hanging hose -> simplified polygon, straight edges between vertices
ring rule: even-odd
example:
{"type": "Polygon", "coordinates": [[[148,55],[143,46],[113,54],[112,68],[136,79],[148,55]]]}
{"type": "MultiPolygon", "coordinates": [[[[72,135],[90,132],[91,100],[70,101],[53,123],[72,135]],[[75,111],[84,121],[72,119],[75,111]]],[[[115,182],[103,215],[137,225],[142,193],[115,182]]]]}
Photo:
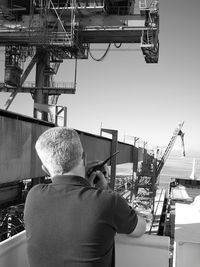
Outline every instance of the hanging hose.
{"type": "Polygon", "coordinates": [[[116,48],[120,48],[122,45],[122,44],[121,42],[118,46],[115,42],[114,45],[116,48]]]}
{"type": "Polygon", "coordinates": [[[93,60],[98,61],[98,62],[103,60],[107,54],[110,48],[111,44],[112,43],[110,43],[107,48],[104,54],[98,59],[95,58],[91,53],[90,48],[89,50],[89,54],[93,60]]]}

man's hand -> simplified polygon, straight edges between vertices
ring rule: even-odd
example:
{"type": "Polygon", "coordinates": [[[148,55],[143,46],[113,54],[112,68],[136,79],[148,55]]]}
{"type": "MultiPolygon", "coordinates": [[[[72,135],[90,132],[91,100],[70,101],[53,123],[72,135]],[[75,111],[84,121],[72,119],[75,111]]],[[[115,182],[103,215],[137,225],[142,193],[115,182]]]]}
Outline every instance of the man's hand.
{"type": "Polygon", "coordinates": [[[89,170],[90,170],[98,164],[102,162],[99,161],[92,161],[94,162],[89,162],[86,167],[86,178],[89,182],[91,185],[91,186],[102,189],[109,189],[108,182],[108,168],[109,167],[105,166],[102,171],[98,170],[97,171],[93,171],[89,176],[87,175],[89,170]]]}

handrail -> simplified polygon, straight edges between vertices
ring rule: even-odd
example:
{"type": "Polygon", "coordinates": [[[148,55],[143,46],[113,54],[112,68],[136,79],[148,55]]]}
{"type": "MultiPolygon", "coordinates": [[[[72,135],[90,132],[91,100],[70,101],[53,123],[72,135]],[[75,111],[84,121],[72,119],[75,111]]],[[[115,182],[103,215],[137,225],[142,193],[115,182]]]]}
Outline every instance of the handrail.
{"type": "MultiPolygon", "coordinates": [[[[74,88],[75,84],[72,82],[53,82],[52,85],[53,88],[74,88]]],[[[24,87],[29,87],[33,88],[37,86],[36,85],[34,81],[28,81],[24,82],[23,88],[24,87]]],[[[43,86],[44,88],[48,86],[43,86]]]]}

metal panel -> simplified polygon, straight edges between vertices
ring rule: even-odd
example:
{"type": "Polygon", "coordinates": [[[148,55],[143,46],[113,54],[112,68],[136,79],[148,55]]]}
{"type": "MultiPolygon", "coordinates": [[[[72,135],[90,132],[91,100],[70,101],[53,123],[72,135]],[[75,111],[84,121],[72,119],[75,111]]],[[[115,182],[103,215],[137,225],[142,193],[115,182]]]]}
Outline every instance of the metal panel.
{"type": "Polygon", "coordinates": [[[21,194],[23,186],[22,182],[12,182],[12,184],[7,183],[5,184],[0,184],[0,206],[5,203],[10,203],[14,200],[18,200],[21,196],[21,194]]]}
{"type": "Polygon", "coordinates": [[[88,161],[97,160],[103,160],[108,157],[110,156],[111,148],[111,141],[110,139],[98,136],[83,132],[79,131],[78,131],[83,147],[83,148],[87,155],[87,159],[88,161]]]}
{"type": "MultiPolygon", "coordinates": [[[[40,134],[49,128],[55,126],[51,123],[49,123],[29,117],[6,111],[0,110],[0,131],[1,135],[0,142],[0,184],[26,179],[40,177],[44,175],[41,169],[41,164],[39,159],[36,154],[35,147],[35,143],[40,134]]],[[[108,138],[91,134],[77,130],[79,134],[83,147],[86,152],[88,161],[95,160],[103,160],[111,155],[111,148],[112,140],[108,138]]],[[[137,157],[138,149],[131,145],[120,142],[118,142],[118,149],[120,152],[117,156],[117,164],[129,162],[135,162],[137,165],[137,157]]]]}
{"type": "Polygon", "coordinates": [[[179,241],[179,242],[176,243],[176,254],[174,260],[173,267],[189,267],[187,266],[195,267],[199,267],[200,265],[200,243],[196,243],[179,241]]]}
{"type": "MultiPolygon", "coordinates": [[[[95,135],[77,130],[79,134],[83,147],[87,154],[87,159],[88,161],[95,160],[103,160],[108,157],[110,156],[111,150],[111,146],[112,140],[108,138],[100,136],[95,135]]],[[[138,157],[138,148],[135,147],[129,144],[118,142],[118,147],[119,153],[117,156],[117,164],[120,164],[129,162],[133,162],[137,165],[138,157]]]]}
{"type": "Polygon", "coordinates": [[[41,169],[41,164],[34,150],[34,145],[36,140],[40,134],[48,128],[47,126],[39,124],[35,124],[31,122],[19,120],[15,118],[4,117],[0,115],[0,131],[1,135],[0,144],[0,183],[6,183],[18,180],[29,179],[27,178],[38,177],[45,175],[44,174],[41,169]]]}
{"type": "Polygon", "coordinates": [[[28,260],[26,250],[26,238],[25,231],[22,232],[0,243],[0,266],[5,267],[11,266],[20,267],[28,267],[28,260]]]}
{"type": "MultiPolygon", "coordinates": [[[[129,235],[116,235],[116,267],[123,267],[121,266],[131,267],[135,266],[140,267],[145,267],[149,266],[158,267],[169,267],[169,237],[158,236],[150,235],[144,235],[139,238],[134,238],[129,235]]],[[[26,242],[25,231],[24,231],[4,241],[0,245],[0,266],[8,267],[12,266],[19,267],[27,267],[26,242]]],[[[190,264],[189,266],[195,267],[190,264]]]]}
{"type": "MultiPolygon", "coordinates": [[[[129,162],[133,162],[133,147],[134,146],[130,145],[124,143],[118,142],[118,149],[120,152],[117,157],[117,164],[120,164],[129,162]]],[[[134,159],[136,159],[135,157],[134,159]]]]}
{"type": "Polygon", "coordinates": [[[154,267],[169,267],[169,241],[170,241],[169,237],[164,236],[148,235],[146,234],[139,238],[135,238],[130,235],[116,235],[116,240],[115,238],[116,244],[115,248],[116,252],[115,254],[116,256],[116,267],[123,267],[121,266],[130,267],[134,267],[132,266],[141,267],[145,267],[149,266],[154,267]]]}
{"type": "Polygon", "coordinates": [[[174,267],[183,267],[190,266],[195,267],[200,266],[200,226],[199,197],[197,197],[194,202],[190,204],[178,203],[175,204],[175,244],[174,263],[174,267]]]}
{"type": "Polygon", "coordinates": [[[138,161],[145,161],[146,157],[146,153],[147,153],[146,149],[139,147],[138,150],[138,161]]]}

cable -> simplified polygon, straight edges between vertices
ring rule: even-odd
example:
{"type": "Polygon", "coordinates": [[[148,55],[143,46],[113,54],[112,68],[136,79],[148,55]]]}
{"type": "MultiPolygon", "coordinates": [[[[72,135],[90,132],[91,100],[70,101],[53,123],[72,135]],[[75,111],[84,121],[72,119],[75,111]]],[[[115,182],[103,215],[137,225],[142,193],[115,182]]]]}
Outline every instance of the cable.
{"type": "Polygon", "coordinates": [[[114,45],[116,48],[120,48],[122,45],[122,44],[121,42],[118,46],[115,42],[114,45]]]}
{"type": "Polygon", "coordinates": [[[104,54],[98,59],[95,58],[92,54],[89,48],[89,54],[93,60],[98,61],[98,62],[103,60],[107,54],[110,48],[111,44],[112,43],[110,43],[107,48],[104,54]]]}
{"type": "MultiPolygon", "coordinates": [[[[109,51],[116,52],[126,51],[124,52],[129,51],[127,52],[131,51],[141,51],[141,48],[122,48],[119,50],[115,48],[110,48],[109,51]]],[[[97,48],[94,48],[90,49],[90,51],[103,51],[106,49],[97,48]]]]}

